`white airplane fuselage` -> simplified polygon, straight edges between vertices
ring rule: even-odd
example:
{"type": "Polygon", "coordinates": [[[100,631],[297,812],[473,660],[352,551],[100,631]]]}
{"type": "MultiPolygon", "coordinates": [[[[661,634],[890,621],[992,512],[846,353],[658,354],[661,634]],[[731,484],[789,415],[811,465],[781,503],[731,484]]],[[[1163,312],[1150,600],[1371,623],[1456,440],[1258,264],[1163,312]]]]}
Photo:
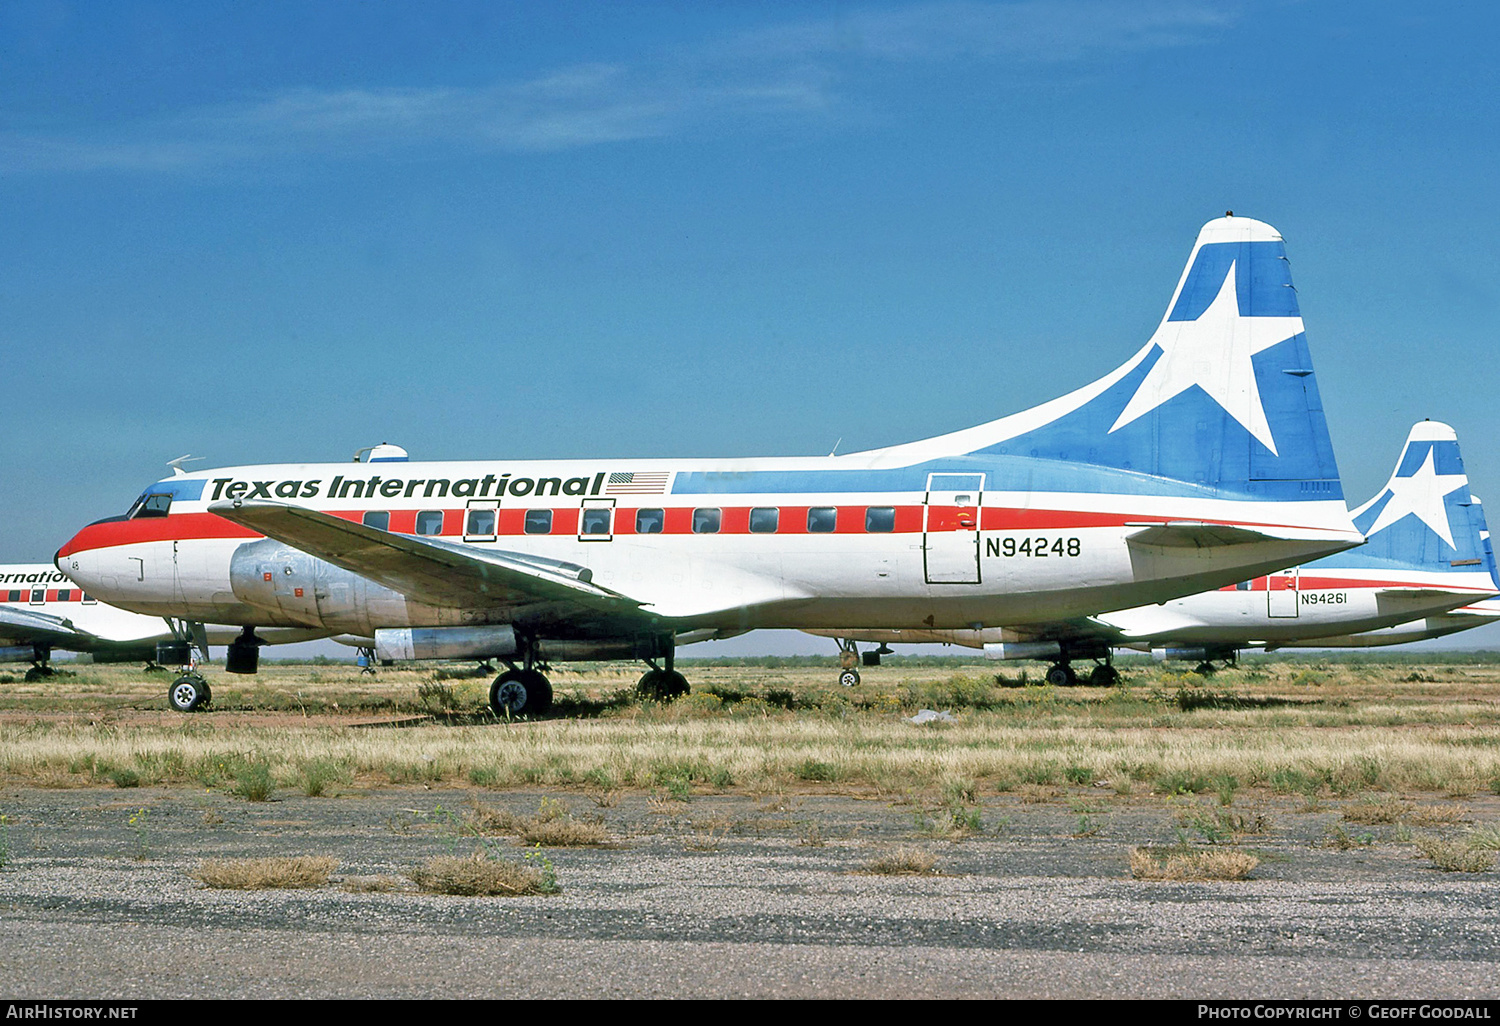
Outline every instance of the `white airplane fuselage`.
{"type": "Polygon", "coordinates": [[[378,627],[510,623],[511,609],[423,605],[381,585],[347,582],[362,594],[285,581],[233,570],[236,554],[258,535],[207,511],[214,503],[266,496],[359,522],[369,514],[389,514],[389,530],[489,550],[516,552],[587,568],[594,584],[644,603],[641,611],[677,628],[835,627],[841,624],[974,628],[1067,617],[1165,600],[1355,544],[1342,502],[1245,503],[1210,497],[987,490],[1002,473],[973,458],[938,472],[934,490],[857,491],[857,483],[880,469],[854,456],[724,462],[594,461],[272,465],[201,472],[167,480],[178,492],[167,515],[105,521],[87,527],[58,553],[58,565],[104,600],[147,614],[263,626],[305,626],[369,636],[378,627]],[[1132,543],[1148,526],[1186,520],[1270,530],[1279,537],[1224,546],[1132,543]],[[795,493],[743,490],[753,480],[803,474],[853,488],[795,493]],[[644,494],[609,478],[626,474],[661,490],[644,494]]]}

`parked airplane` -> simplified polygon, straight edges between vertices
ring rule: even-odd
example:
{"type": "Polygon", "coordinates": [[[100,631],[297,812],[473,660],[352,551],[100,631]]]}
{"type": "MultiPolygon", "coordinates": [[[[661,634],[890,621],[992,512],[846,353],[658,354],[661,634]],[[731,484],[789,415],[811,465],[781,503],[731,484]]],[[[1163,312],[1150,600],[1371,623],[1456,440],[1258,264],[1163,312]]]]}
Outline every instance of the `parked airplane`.
{"type": "MultiPolygon", "coordinates": [[[[49,675],[52,650],[90,653],[99,662],[143,661],[152,664],[162,645],[179,654],[186,643],[197,643],[205,650],[208,645],[224,645],[233,641],[241,628],[210,624],[196,637],[174,635],[164,619],[127,611],[97,600],[54,566],[47,564],[0,565],[0,662],[31,662],[26,679],[35,680],[49,675]]],[[[274,644],[313,640],[326,636],[328,631],[299,628],[281,628],[265,631],[265,641],[274,644]]],[[[200,700],[209,698],[206,690],[200,700]]]]}
{"type": "Polygon", "coordinates": [[[1159,327],[1134,357],[1091,385],[1024,412],[936,438],[849,455],[809,458],[271,465],[182,473],[149,487],[124,515],[86,526],[57,553],[57,564],[103,599],[158,616],[244,624],[227,668],[253,673],[259,626],[308,626],[375,639],[382,658],[500,658],[511,664],[490,689],[496,711],[541,712],[552,693],[540,666],[566,659],[635,658],[648,663],[641,690],[667,697],[688,689],[672,660],[678,634],[869,624],[882,627],[976,628],[1052,621],[1164,600],[1261,574],[1362,543],[1344,503],[1282,238],[1269,224],[1230,215],[1204,225],[1159,327]]]}
{"type": "Polygon", "coordinates": [[[1109,662],[1112,648],[1148,649],[1163,657],[1208,661],[1233,658],[1239,649],[1338,644],[1329,635],[1356,635],[1446,613],[1499,592],[1482,509],[1470,495],[1456,435],[1449,425],[1424,420],[1412,427],[1390,479],[1377,495],[1350,514],[1367,536],[1367,544],[1297,567],[1168,602],[1059,622],[1024,633],[1006,629],[935,632],[813,631],[842,639],[846,652],[858,641],[879,643],[937,641],[983,648],[991,658],[1053,660],[1045,679],[1059,685],[1076,683],[1071,661],[1088,658],[1105,660],[1090,673],[1090,683],[1111,684],[1118,678],[1109,662]]]}
{"type": "MultiPolygon", "coordinates": [[[[1354,648],[1392,646],[1443,637],[1492,623],[1500,619],[1500,598],[1482,600],[1459,608],[1393,626],[1352,634],[1289,642],[1280,647],[1354,648]]],[[[1486,562],[1495,580],[1500,584],[1500,570],[1497,566],[1490,540],[1490,534],[1487,530],[1482,532],[1486,562]]],[[[1475,509],[1480,511],[1480,499],[1471,496],[1475,509]]]]}

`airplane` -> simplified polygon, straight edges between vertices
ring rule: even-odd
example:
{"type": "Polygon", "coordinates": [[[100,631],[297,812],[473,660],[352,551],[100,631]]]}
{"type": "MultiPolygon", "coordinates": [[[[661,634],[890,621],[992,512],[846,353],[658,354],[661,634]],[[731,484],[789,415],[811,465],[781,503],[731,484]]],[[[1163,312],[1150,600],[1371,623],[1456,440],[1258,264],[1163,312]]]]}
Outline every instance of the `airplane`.
{"type": "MultiPolygon", "coordinates": [[[[190,644],[198,645],[207,659],[207,645],[224,645],[234,640],[241,628],[208,623],[197,637],[178,636],[162,618],[132,612],[101,602],[51,564],[0,564],[0,662],[31,662],[25,678],[31,682],[51,675],[50,659],[54,649],[91,654],[97,662],[145,661],[151,667],[158,661],[188,663],[191,654],[183,650],[190,644]]],[[[325,638],[327,631],[298,628],[281,628],[266,631],[266,643],[277,644],[325,638]]],[[[207,702],[211,696],[205,691],[200,700],[207,702]]]]}
{"type": "MultiPolygon", "coordinates": [[[[1070,662],[1087,658],[1104,660],[1090,672],[1090,683],[1109,686],[1119,678],[1110,661],[1113,648],[1149,650],[1161,658],[1198,659],[1200,671],[1210,672],[1213,660],[1232,660],[1240,649],[1340,645],[1334,636],[1359,638],[1412,621],[1421,622],[1491,598],[1500,588],[1482,508],[1470,494],[1456,434],[1447,424],[1423,420],[1411,428],[1389,480],[1374,497],[1350,513],[1355,525],[1366,533],[1366,545],[1270,574],[1168,602],[1059,622],[1023,634],[1009,629],[933,632],[811,631],[838,639],[847,653],[856,642],[943,642],[983,649],[991,659],[1053,659],[1044,679],[1057,686],[1078,683],[1070,662]]],[[[858,671],[846,666],[839,679],[846,684],[858,683],[858,671]]],[[[1483,622],[1482,612],[1459,617],[1471,627],[1483,622]]]]}
{"type": "MultiPolygon", "coordinates": [[[[1356,648],[1389,646],[1411,643],[1443,637],[1492,623],[1500,618],[1500,598],[1481,600],[1459,608],[1393,626],[1351,634],[1290,642],[1278,647],[1356,648]]],[[[1500,570],[1497,566],[1490,540],[1490,534],[1486,529],[1482,534],[1486,561],[1494,578],[1500,583],[1500,570]]],[[[1479,497],[1471,496],[1475,509],[1482,509],[1479,497]]]]}
{"type": "Polygon", "coordinates": [[[243,625],[225,668],[254,673],[259,627],[302,626],[375,639],[380,658],[494,658],[508,664],[489,692],[496,714],[541,714],[552,702],[545,666],[564,659],[635,659],[647,663],[639,690],[665,700],[689,689],[673,662],[678,636],[727,636],[758,628],[836,628],[852,623],[937,629],[1042,623],[1156,602],[1256,576],[1362,543],[1345,505],[1282,237],[1271,225],[1230,213],[1202,227],[1158,328],[1132,358],[1091,384],[1024,412],[926,440],[845,455],[751,459],[404,462],[398,446],[362,463],[256,465],[183,472],[149,486],[125,513],[84,527],[57,552],[55,564],[103,600],[187,623],[209,620],[243,625]]]}

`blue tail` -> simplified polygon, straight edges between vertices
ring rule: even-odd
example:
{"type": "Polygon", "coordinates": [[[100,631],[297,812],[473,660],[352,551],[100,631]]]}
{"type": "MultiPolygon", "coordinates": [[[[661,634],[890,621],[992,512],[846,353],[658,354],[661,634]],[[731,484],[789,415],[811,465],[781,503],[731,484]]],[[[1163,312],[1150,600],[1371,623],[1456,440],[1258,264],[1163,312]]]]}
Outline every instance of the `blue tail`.
{"type": "Polygon", "coordinates": [[[1368,537],[1365,546],[1326,558],[1319,565],[1365,566],[1394,565],[1474,575],[1494,573],[1494,559],[1482,506],[1471,495],[1455,431],[1444,423],[1424,421],[1413,426],[1390,479],[1376,496],[1351,513],[1355,526],[1368,537]]]}
{"type": "Polygon", "coordinates": [[[1282,238],[1271,226],[1251,219],[1229,216],[1209,222],[1201,231],[1163,320],[1145,346],[1128,362],[1098,381],[1036,408],[949,437],[970,452],[1055,459],[1200,485],[1228,497],[1279,500],[1342,499],[1340,482],[1282,238]]]}

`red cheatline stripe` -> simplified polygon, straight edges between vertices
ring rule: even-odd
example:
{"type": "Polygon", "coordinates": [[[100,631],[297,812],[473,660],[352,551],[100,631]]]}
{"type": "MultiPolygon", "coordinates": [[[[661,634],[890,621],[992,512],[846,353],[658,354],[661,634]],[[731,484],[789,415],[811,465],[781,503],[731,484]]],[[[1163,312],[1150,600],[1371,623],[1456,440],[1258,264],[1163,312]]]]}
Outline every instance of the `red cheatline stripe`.
{"type": "MultiPolygon", "coordinates": [[[[83,527],[59,552],[59,558],[83,551],[154,541],[212,539],[255,539],[262,535],[210,513],[180,513],[161,518],[108,521],[83,527]]],[[[1123,513],[985,507],[982,512],[983,531],[1056,531],[1168,522],[1166,517],[1123,513]]],[[[895,531],[898,535],[922,532],[925,512],[930,531],[974,529],[964,523],[963,507],[910,505],[887,507],[895,510],[895,531]]],[[[666,507],[662,534],[691,534],[694,508],[722,510],[720,534],[748,534],[750,506],[666,507]]],[[[867,505],[833,506],[837,511],[835,534],[864,534],[867,505]]],[[[807,534],[809,506],[779,506],[778,534],[807,534]]],[[[498,536],[524,535],[524,517],[529,507],[503,505],[498,511],[498,536]]],[[[552,535],[576,535],[580,511],[578,507],[553,508],[552,535]]],[[[389,530],[398,533],[414,533],[418,509],[390,510],[389,530]]],[[[465,509],[448,509],[443,512],[443,536],[462,536],[465,509]]],[[[616,508],[615,533],[635,534],[636,507],[616,508]]],[[[327,511],[333,516],[360,523],[367,510],[327,511]]],[[[1275,527],[1279,525],[1237,521],[1208,521],[1226,526],[1275,527]]]]}

